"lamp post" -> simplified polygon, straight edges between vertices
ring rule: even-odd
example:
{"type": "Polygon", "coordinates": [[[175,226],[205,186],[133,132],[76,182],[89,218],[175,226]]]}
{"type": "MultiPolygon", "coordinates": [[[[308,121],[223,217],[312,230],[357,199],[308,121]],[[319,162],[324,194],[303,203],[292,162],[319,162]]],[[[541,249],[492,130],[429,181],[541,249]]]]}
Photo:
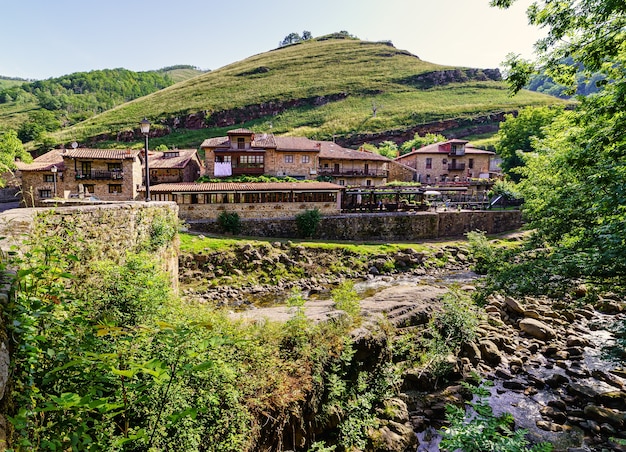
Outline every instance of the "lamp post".
{"type": "Polygon", "coordinates": [[[150,122],[145,117],[140,123],[141,131],[145,138],[145,182],[146,198],[146,202],[149,202],[151,200],[150,193],[149,167],[148,146],[148,138],[150,127],[150,122]]]}
{"type": "Polygon", "coordinates": [[[53,175],[54,192],[54,196],[56,199],[57,195],[57,175],[58,169],[55,164],[51,167],[51,171],[53,175]]]}

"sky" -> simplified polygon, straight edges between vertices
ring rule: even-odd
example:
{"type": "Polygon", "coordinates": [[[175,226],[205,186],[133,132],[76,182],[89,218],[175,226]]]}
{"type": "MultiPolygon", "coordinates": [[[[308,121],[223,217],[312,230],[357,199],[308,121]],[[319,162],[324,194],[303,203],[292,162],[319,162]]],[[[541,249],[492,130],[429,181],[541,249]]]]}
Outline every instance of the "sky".
{"type": "Polygon", "coordinates": [[[100,69],[124,68],[135,71],[147,71],[180,64],[191,65],[204,70],[212,70],[276,48],[288,34],[309,31],[315,37],[344,30],[366,41],[391,41],[396,48],[408,51],[426,61],[439,64],[483,68],[499,67],[509,53],[520,54],[526,58],[533,58],[533,43],[542,36],[542,31],[529,25],[524,11],[533,0],[519,0],[509,11],[489,7],[489,0],[310,0],[305,2],[277,0],[106,0],[0,0],[0,16],[3,20],[0,29],[0,76],[41,79],[100,69]]]}

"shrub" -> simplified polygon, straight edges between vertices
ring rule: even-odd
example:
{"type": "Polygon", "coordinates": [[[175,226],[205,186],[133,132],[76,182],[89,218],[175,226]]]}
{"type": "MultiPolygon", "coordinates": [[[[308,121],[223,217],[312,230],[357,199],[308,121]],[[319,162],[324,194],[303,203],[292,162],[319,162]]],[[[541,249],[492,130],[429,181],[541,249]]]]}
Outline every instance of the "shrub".
{"type": "Polygon", "coordinates": [[[465,387],[470,389],[477,397],[476,402],[468,402],[468,410],[451,405],[446,405],[446,417],[451,425],[442,432],[443,439],[440,444],[441,449],[447,451],[461,450],[467,452],[497,451],[502,452],[519,452],[523,451],[546,452],[552,451],[552,445],[543,443],[529,447],[529,443],[525,436],[527,431],[522,429],[514,430],[514,419],[508,412],[496,417],[487,401],[489,390],[485,387],[489,381],[478,387],[473,387],[463,382],[465,387]]]}
{"type": "Polygon", "coordinates": [[[296,216],[296,225],[299,233],[303,238],[311,237],[315,234],[320,223],[321,219],[321,215],[319,209],[312,209],[301,213],[296,216]]]}
{"type": "Polygon", "coordinates": [[[217,221],[221,229],[226,233],[238,234],[241,230],[241,221],[239,215],[235,212],[231,212],[223,211],[218,215],[217,221]]]}
{"type": "Polygon", "coordinates": [[[347,282],[333,290],[331,294],[332,298],[335,302],[335,308],[344,311],[354,319],[358,319],[361,310],[358,295],[354,289],[354,282],[347,282]]]}

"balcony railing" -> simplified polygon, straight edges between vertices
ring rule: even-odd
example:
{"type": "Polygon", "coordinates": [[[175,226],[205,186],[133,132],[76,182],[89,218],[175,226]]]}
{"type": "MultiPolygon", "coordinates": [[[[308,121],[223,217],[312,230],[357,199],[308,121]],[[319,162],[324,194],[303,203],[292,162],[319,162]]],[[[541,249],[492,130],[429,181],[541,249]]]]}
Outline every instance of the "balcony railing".
{"type": "Polygon", "coordinates": [[[464,163],[449,163],[448,166],[448,170],[451,171],[464,171],[466,167],[466,164],[464,163]]]}
{"type": "Polygon", "coordinates": [[[332,168],[318,168],[318,175],[338,176],[353,177],[388,177],[388,170],[377,169],[359,170],[336,169],[332,168]]]}
{"type": "Polygon", "coordinates": [[[122,171],[115,171],[95,170],[86,172],[80,171],[76,171],[76,180],[122,180],[124,175],[122,171]]]}

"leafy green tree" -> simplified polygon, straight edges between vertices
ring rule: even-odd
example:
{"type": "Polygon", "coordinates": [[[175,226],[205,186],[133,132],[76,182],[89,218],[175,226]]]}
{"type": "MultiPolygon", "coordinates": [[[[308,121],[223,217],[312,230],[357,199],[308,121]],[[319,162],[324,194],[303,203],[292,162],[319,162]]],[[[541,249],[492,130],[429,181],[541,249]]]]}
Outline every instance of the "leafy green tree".
{"type": "Polygon", "coordinates": [[[424,136],[420,136],[420,135],[416,133],[413,139],[404,142],[400,147],[401,151],[400,150],[401,156],[410,152],[414,149],[419,149],[420,147],[440,142],[447,141],[446,137],[440,134],[428,133],[424,136]]]}
{"type": "Polygon", "coordinates": [[[500,128],[497,134],[497,138],[496,149],[498,154],[502,159],[501,169],[514,180],[519,180],[519,175],[515,172],[515,168],[523,165],[523,159],[520,153],[532,151],[534,140],[545,137],[544,127],[551,123],[555,117],[562,113],[563,108],[539,107],[527,107],[520,110],[517,116],[511,114],[507,114],[504,121],[500,124],[500,128]]]}
{"type": "Polygon", "coordinates": [[[391,159],[397,158],[398,154],[398,147],[396,143],[392,141],[384,141],[379,145],[377,149],[377,153],[391,159]]]}
{"type": "MultiPolygon", "coordinates": [[[[25,151],[23,146],[15,131],[9,131],[0,135],[0,172],[3,173],[12,170],[16,168],[15,164],[16,158],[26,162],[30,162],[32,159],[29,153],[25,151]]],[[[5,182],[0,179],[0,183],[5,182]]]]}
{"type": "MultiPolygon", "coordinates": [[[[542,69],[560,83],[574,88],[576,81],[576,65],[583,65],[588,76],[596,72],[605,76],[603,87],[598,93],[582,98],[576,109],[560,115],[545,131],[545,137],[534,144],[535,154],[525,155],[526,166],[522,168],[521,188],[525,198],[527,216],[542,242],[541,256],[551,263],[553,273],[570,278],[586,277],[598,281],[612,281],[618,286],[626,287],[626,263],[622,256],[626,255],[626,140],[626,35],[624,28],[626,13],[623,3],[610,0],[587,0],[583,1],[537,1],[528,9],[529,23],[545,28],[547,36],[536,44],[541,56],[536,64],[514,56],[509,59],[508,79],[513,90],[521,89],[535,70],[542,69]],[[570,57],[574,65],[567,66],[561,63],[570,57]]],[[[515,0],[492,0],[492,5],[508,8],[515,0]]]]}

